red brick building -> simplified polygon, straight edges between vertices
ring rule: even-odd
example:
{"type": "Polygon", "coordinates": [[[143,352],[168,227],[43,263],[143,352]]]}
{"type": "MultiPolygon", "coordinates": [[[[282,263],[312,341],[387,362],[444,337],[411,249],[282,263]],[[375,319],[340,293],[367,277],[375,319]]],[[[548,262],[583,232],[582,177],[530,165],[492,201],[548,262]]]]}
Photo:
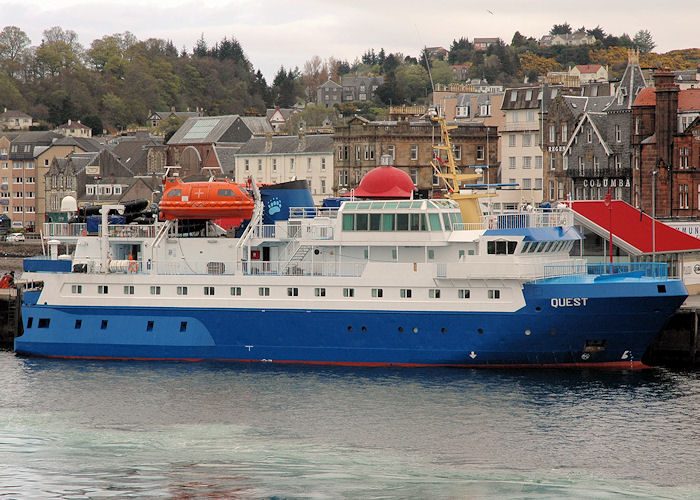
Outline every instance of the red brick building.
{"type": "Polygon", "coordinates": [[[649,214],[655,213],[657,217],[696,219],[700,217],[700,89],[681,90],[674,82],[674,72],[667,70],[657,70],[654,74],[655,86],[640,91],[633,104],[633,128],[632,151],[634,168],[633,181],[635,197],[634,204],[649,214]]]}

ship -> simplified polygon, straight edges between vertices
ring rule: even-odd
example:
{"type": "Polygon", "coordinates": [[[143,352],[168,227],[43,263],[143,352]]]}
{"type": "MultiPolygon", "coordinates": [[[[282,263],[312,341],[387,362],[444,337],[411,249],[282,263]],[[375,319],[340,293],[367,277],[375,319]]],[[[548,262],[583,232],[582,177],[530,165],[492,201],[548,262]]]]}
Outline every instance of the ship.
{"type": "MultiPolygon", "coordinates": [[[[644,351],[688,295],[683,282],[669,277],[665,263],[591,263],[571,253],[584,237],[573,225],[573,212],[564,205],[497,214],[476,214],[480,195],[459,185],[473,178],[447,171],[442,174],[453,181],[451,197],[436,199],[356,199],[350,196],[334,207],[316,207],[268,189],[264,198],[256,182],[247,183],[253,211],[238,232],[224,231],[207,219],[198,233],[178,231],[178,217],[143,225],[109,224],[108,214],[120,206],[103,206],[99,236],[85,235],[81,228],[57,223],[45,225],[51,252],[44,258],[26,260],[21,282],[36,284],[22,293],[22,332],[13,345],[18,355],[89,359],[216,361],[410,367],[575,367],[644,368],[644,351]],[[56,254],[61,240],[73,249],[69,254],[56,254]]],[[[291,191],[304,192],[297,180],[291,191]]]]}

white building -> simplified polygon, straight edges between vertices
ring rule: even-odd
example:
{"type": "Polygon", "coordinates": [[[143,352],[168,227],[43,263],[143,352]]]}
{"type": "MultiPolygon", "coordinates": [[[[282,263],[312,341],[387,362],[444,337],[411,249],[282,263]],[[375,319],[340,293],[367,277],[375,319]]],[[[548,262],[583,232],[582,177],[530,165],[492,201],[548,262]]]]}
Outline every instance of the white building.
{"type": "Polygon", "coordinates": [[[278,136],[252,137],[235,155],[235,181],[243,182],[252,177],[256,182],[269,183],[277,183],[306,178],[315,203],[319,203],[325,198],[332,195],[333,179],[333,135],[313,135],[301,134],[297,136],[278,136]]]}
{"type": "MultiPolygon", "coordinates": [[[[541,133],[540,127],[542,102],[541,97],[541,87],[526,87],[506,89],[501,109],[505,115],[505,124],[500,131],[501,139],[501,183],[518,184],[518,187],[506,188],[500,191],[498,196],[490,201],[495,209],[512,209],[520,205],[535,205],[542,202],[543,164],[543,155],[540,147],[541,133]]],[[[556,89],[548,89],[549,93],[556,92],[556,89]]],[[[548,101],[554,96],[548,95],[548,101]]]]}

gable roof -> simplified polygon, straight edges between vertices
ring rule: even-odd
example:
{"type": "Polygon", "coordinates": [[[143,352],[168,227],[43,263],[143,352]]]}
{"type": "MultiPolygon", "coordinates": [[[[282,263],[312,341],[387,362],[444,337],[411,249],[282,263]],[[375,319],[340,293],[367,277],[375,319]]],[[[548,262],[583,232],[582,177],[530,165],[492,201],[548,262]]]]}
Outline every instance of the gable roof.
{"type": "Polygon", "coordinates": [[[105,148],[100,142],[93,138],[65,136],[54,141],[51,145],[58,146],[75,146],[87,152],[95,152],[105,148]]]}
{"type": "Polygon", "coordinates": [[[694,251],[700,250],[700,240],[683,232],[673,228],[659,221],[653,222],[653,219],[639,210],[620,200],[613,200],[610,208],[606,206],[604,201],[578,201],[566,202],[575,213],[575,220],[603,238],[607,238],[611,229],[610,224],[612,209],[612,225],[613,243],[634,255],[639,255],[655,251],[659,253],[672,253],[694,251]]]}
{"type": "Polygon", "coordinates": [[[568,141],[563,154],[568,154],[575,139],[582,130],[584,123],[588,122],[605,151],[607,155],[611,155],[612,152],[600,131],[604,126],[605,114],[601,113],[585,112],[584,113],[568,141]]]}
{"type": "Polygon", "coordinates": [[[173,135],[168,142],[168,145],[179,144],[211,143],[218,142],[225,133],[240,115],[221,115],[223,116],[203,117],[190,117],[185,122],[173,135]]]}
{"type": "Polygon", "coordinates": [[[639,93],[648,86],[641,69],[637,63],[628,63],[622,78],[617,88],[613,97],[609,100],[609,104],[605,107],[605,111],[616,111],[631,110],[632,104],[639,93]]]}
{"type": "Polygon", "coordinates": [[[248,116],[239,116],[240,120],[244,123],[253,134],[257,134],[272,133],[273,130],[269,122],[266,117],[248,116]]]}

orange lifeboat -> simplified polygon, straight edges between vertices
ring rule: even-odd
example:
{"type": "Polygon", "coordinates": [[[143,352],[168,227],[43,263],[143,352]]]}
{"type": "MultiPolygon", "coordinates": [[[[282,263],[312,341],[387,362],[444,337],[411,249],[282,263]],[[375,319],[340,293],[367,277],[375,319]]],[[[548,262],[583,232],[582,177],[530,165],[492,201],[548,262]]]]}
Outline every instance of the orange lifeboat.
{"type": "Polygon", "coordinates": [[[159,207],[162,217],[167,220],[178,219],[213,219],[227,217],[246,219],[251,217],[254,207],[254,200],[248,195],[243,186],[228,180],[215,180],[207,182],[184,182],[178,178],[169,178],[165,180],[164,192],[159,207]]]}

